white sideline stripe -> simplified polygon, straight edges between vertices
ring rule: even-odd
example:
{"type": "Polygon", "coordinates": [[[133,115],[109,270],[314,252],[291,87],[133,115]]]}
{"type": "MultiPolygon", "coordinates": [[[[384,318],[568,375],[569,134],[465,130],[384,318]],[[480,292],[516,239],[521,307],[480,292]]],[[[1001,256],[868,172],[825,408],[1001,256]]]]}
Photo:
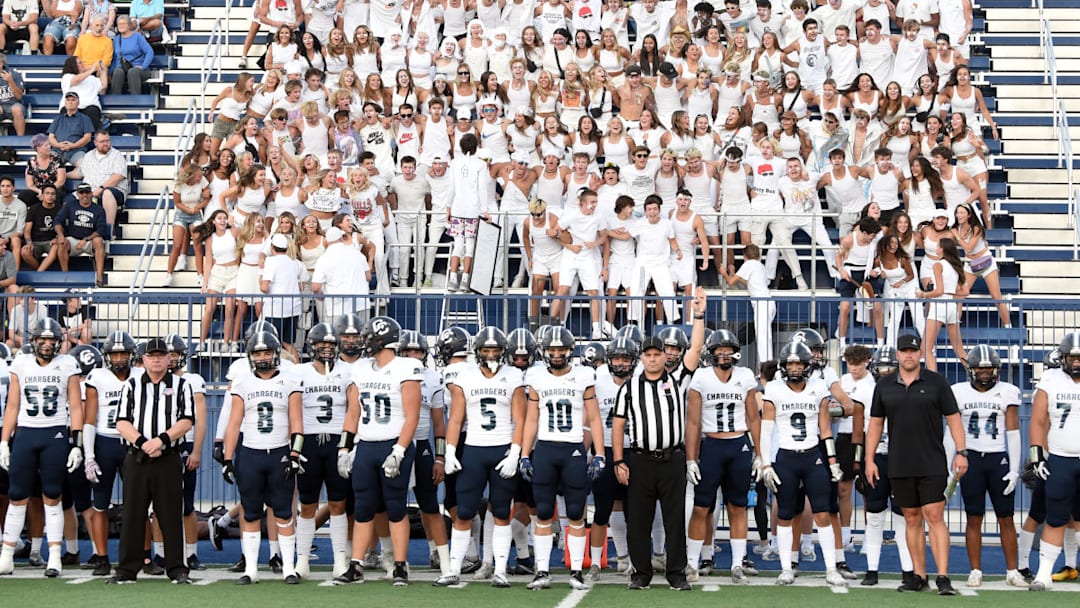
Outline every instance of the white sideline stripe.
{"type": "Polygon", "coordinates": [[[974,597],[978,595],[976,591],[972,589],[960,588],[962,589],[958,589],[959,594],[962,596],[974,597]]]}
{"type": "Polygon", "coordinates": [[[702,586],[702,592],[716,592],[720,590],[720,586],[717,584],[707,584],[702,586]]]}
{"type": "Polygon", "coordinates": [[[333,582],[333,578],[319,583],[318,586],[321,587],[330,587],[335,586],[333,582]]]}
{"type": "Polygon", "coordinates": [[[196,586],[207,586],[214,583],[218,582],[219,579],[215,579],[205,578],[207,579],[194,580],[192,584],[196,586]]]}
{"type": "Polygon", "coordinates": [[[844,586],[830,586],[829,588],[832,593],[837,594],[848,594],[849,592],[848,587],[844,586]]]}
{"type": "Polygon", "coordinates": [[[591,589],[587,589],[585,590],[573,590],[558,603],[555,608],[574,608],[581,602],[591,589]]]}
{"type": "Polygon", "coordinates": [[[86,583],[94,580],[94,577],[78,577],[65,581],[71,585],[78,585],[86,583]]]}

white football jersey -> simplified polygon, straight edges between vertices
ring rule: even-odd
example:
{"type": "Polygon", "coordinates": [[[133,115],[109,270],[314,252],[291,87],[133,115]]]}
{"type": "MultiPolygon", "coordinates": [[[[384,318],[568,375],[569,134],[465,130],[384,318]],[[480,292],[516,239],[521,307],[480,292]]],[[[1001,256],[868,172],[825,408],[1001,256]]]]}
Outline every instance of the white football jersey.
{"type": "MultiPolygon", "coordinates": [[[[862,403],[864,411],[864,421],[869,418],[869,412],[876,383],[872,375],[868,373],[860,380],[855,380],[851,374],[847,373],[840,378],[841,390],[855,402],[862,403]]],[[[853,433],[853,416],[847,416],[839,419],[837,426],[837,433],[853,433]]]]}
{"type": "MultiPolygon", "coordinates": [[[[205,400],[206,389],[205,386],[205,381],[201,375],[193,372],[186,372],[181,375],[189,385],[193,397],[198,394],[202,394],[205,400]]],[[[185,434],[184,441],[193,443],[195,439],[195,425],[193,424],[191,429],[185,434]]],[[[193,414],[195,411],[194,402],[192,408],[193,414]]]]}
{"type": "Polygon", "coordinates": [[[290,437],[288,401],[292,393],[302,393],[302,381],[297,375],[279,370],[271,379],[264,379],[252,374],[234,381],[232,387],[232,394],[243,399],[244,411],[241,428],[243,436],[243,446],[255,449],[273,449],[288,446],[290,437]]]}
{"type": "Polygon", "coordinates": [[[443,368],[442,373],[442,379],[444,387],[454,383],[454,381],[459,373],[464,369],[468,368],[471,364],[466,361],[460,361],[458,362],[452,363],[443,368]]]}
{"type": "Polygon", "coordinates": [[[523,385],[524,379],[521,371],[509,365],[502,365],[492,378],[486,377],[477,365],[469,365],[459,370],[453,384],[461,389],[465,397],[466,417],[464,432],[466,437],[465,445],[478,446],[503,446],[511,443],[514,430],[512,415],[512,401],[515,390],[523,385]]]}
{"type": "Polygon", "coordinates": [[[18,358],[13,362],[10,373],[18,382],[22,393],[20,397],[20,406],[17,419],[17,426],[24,428],[46,428],[58,426],[67,426],[69,422],[69,406],[68,383],[69,377],[80,374],[80,370],[75,359],[67,355],[57,355],[44,366],[38,365],[35,357],[26,357],[18,358]]]}
{"type": "MultiPolygon", "coordinates": [[[[90,371],[85,380],[85,385],[96,389],[97,395],[97,411],[95,425],[95,431],[98,436],[104,436],[114,438],[120,438],[120,433],[116,430],[117,414],[126,380],[119,380],[111,370],[104,368],[97,368],[90,371]]],[[[131,367],[128,378],[138,378],[144,372],[143,368],[131,367]]]]}
{"type": "Polygon", "coordinates": [[[1010,383],[998,381],[992,388],[985,392],[979,392],[968,382],[954,384],[952,388],[960,413],[966,436],[965,444],[968,449],[980,452],[1006,452],[1005,422],[1006,412],[1009,407],[1018,407],[1022,401],[1019,389],[1010,383]]]}
{"type": "MultiPolygon", "coordinates": [[[[220,440],[224,438],[225,430],[231,415],[232,399],[233,393],[230,387],[240,378],[253,376],[248,359],[246,355],[233,360],[226,373],[226,379],[229,383],[229,387],[225,391],[215,433],[215,439],[220,440]]],[[[296,365],[288,360],[281,359],[278,369],[283,372],[296,373],[296,365]]]]}
{"type": "Polygon", "coordinates": [[[746,408],[745,401],[749,391],[756,388],[757,381],[752,371],[744,367],[734,366],[730,378],[727,382],[721,381],[713,367],[701,367],[696,370],[689,385],[689,390],[697,392],[701,397],[701,429],[704,434],[714,433],[745,432],[749,430],[745,416],[746,408]]]}
{"type": "Polygon", "coordinates": [[[1060,369],[1046,370],[1035,389],[1044,392],[1047,396],[1050,425],[1048,436],[1048,449],[1050,453],[1068,457],[1080,457],[1080,395],[1080,383],[1074,382],[1072,378],[1060,369]],[[1071,416],[1072,409],[1078,409],[1078,416],[1071,416]]]}
{"type": "Polygon", "coordinates": [[[414,437],[414,441],[431,439],[432,427],[432,416],[442,416],[444,405],[444,390],[441,377],[437,371],[429,368],[423,368],[423,379],[421,383],[421,407],[418,426],[414,437]]]}
{"type": "Polygon", "coordinates": [[[547,368],[531,368],[526,373],[525,382],[539,396],[539,426],[537,438],[541,441],[576,443],[583,443],[584,431],[584,394],[589,387],[594,387],[596,383],[596,375],[594,370],[588,367],[573,365],[567,374],[559,376],[552,375],[547,368]]]}
{"type": "Polygon", "coordinates": [[[315,369],[314,364],[309,362],[298,366],[298,373],[303,383],[303,422],[305,435],[326,434],[338,435],[342,433],[346,409],[346,390],[350,380],[350,369],[335,362],[331,371],[325,375],[315,369]]]}
{"type": "MultiPolygon", "coordinates": [[[[615,401],[620,385],[616,384],[610,373],[598,371],[596,377],[596,383],[595,388],[601,420],[603,421],[604,441],[604,447],[612,447],[612,433],[615,401]]],[[[628,448],[629,444],[628,435],[624,431],[623,446],[628,448]]],[[[606,370],[608,366],[602,366],[606,370]]]]}
{"type": "Polygon", "coordinates": [[[778,444],[781,449],[796,450],[805,450],[817,446],[820,436],[818,420],[822,400],[829,394],[822,382],[807,382],[802,392],[795,392],[783,380],[773,380],[765,386],[764,400],[772,403],[775,410],[775,419],[779,440],[778,444]]]}
{"type": "Polygon", "coordinates": [[[380,368],[376,368],[374,359],[360,359],[353,365],[351,383],[357,386],[359,394],[360,418],[356,439],[373,442],[384,441],[398,438],[405,421],[405,412],[401,389],[403,383],[410,381],[423,382],[422,362],[415,359],[400,357],[396,357],[380,368]]]}

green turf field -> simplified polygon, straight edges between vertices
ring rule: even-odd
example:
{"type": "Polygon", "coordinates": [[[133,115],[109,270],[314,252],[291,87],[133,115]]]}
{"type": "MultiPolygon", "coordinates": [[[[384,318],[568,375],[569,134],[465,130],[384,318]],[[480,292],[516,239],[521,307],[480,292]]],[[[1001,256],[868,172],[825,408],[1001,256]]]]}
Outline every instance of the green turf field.
{"type": "Polygon", "coordinates": [[[217,570],[195,574],[196,585],[177,588],[162,578],[142,577],[136,585],[106,586],[101,578],[83,578],[80,572],[67,573],[61,580],[46,580],[37,573],[23,572],[0,580],[0,591],[7,606],[40,604],[44,600],[47,606],[107,607],[208,608],[225,605],[262,607],[331,605],[341,602],[358,602],[365,606],[402,607],[473,608],[486,605],[510,605],[514,608],[657,608],[722,603],[742,608],[788,606],[803,608],[811,607],[910,608],[915,604],[979,606],[983,608],[1013,608],[1025,603],[1037,607],[1077,606],[1080,583],[1060,583],[1053,592],[1038,594],[1006,589],[1002,581],[988,581],[978,590],[962,589],[962,579],[953,582],[965,595],[944,599],[930,592],[916,595],[897,593],[895,580],[883,580],[879,588],[860,588],[857,584],[845,591],[826,588],[821,574],[803,574],[793,587],[776,587],[771,576],[758,576],[750,587],[733,587],[723,576],[704,577],[689,594],[669,591],[661,579],[654,579],[655,587],[645,592],[628,592],[617,575],[611,574],[587,592],[570,592],[564,572],[555,572],[553,589],[536,592],[525,590],[526,577],[513,577],[513,589],[494,590],[485,582],[469,582],[461,588],[441,589],[430,586],[431,572],[415,572],[412,585],[406,588],[393,588],[388,581],[370,580],[364,584],[345,587],[326,586],[326,572],[313,573],[312,580],[291,587],[264,571],[261,584],[249,587],[235,587],[232,574],[217,570]]]}

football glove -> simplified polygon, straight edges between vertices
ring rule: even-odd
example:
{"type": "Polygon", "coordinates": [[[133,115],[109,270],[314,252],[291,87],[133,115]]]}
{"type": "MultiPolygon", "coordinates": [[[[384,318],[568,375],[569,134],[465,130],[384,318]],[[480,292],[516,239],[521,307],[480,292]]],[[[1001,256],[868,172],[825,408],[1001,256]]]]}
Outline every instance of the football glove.
{"type": "Polygon", "coordinates": [[[843,477],[843,473],[839,463],[832,463],[829,467],[832,482],[839,482],[843,477]]]}
{"type": "Polygon", "coordinates": [[[697,486],[701,479],[701,474],[700,467],[697,461],[693,460],[688,460],[686,463],[686,479],[689,484],[697,486]]]}
{"type": "Polygon", "coordinates": [[[446,450],[444,466],[444,471],[445,475],[451,475],[460,471],[462,467],[461,463],[456,457],[456,446],[447,445],[446,450]]]}
{"type": "Polygon", "coordinates": [[[303,474],[305,470],[302,463],[307,462],[307,458],[301,454],[295,455],[297,456],[289,455],[284,464],[284,475],[286,480],[294,479],[298,475],[303,474]]]}
{"type": "Polygon", "coordinates": [[[0,468],[9,471],[11,455],[10,446],[8,441],[0,441],[0,468]]]}
{"type": "Polygon", "coordinates": [[[1035,445],[1036,446],[1031,446],[1029,451],[1034,473],[1043,480],[1049,479],[1050,471],[1047,462],[1045,453],[1042,447],[1035,445]]]}
{"type": "Polygon", "coordinates": [[[400,475],[400,468],[405,456],[405,448],[397,444],[395,444],[391,452],[382,463],[382,467],[385,477],[389,479],[394,479],[400,475]]]}
{"type": "Polygon", "coordinates": [[[340,476],[346,479],[350,477],[353,464],[353,457],[351,451],[346,449],[341,449],[338,454],[337,461],[337,470],[340,476]]]}
{"type": "Polygon", "coordinates": [[[522,477],[526,481],[531,482],[533,478],[534,468],[530,458],[528,457],[522,457],[519,462],[519,471],[522,477]]]}
{"type": "Polygon", "coordinates": [[[212,456],[213,460],[223,465],[225,461],[224,448],[223,442],[215,442],[212,449],[212,456]]]}
{"type": "Polygon", "coordinates": [[[520,457],[521,450],[520,446],[512,444],[509,449],[507,455],[496,465],[496,469],[500,476],[505,479],[510,479],[517,474],[518,465],[520,457]]]}
{"type": "Polygon", "coordinates": [[[598,479],[606,467],[606,458],[598,455],[593,457],[592,462],[588,465],[587,473],[590,480],[594,481],[598,479]]]}
{"type": "Polygon", "coordinates": [[[222,475],[225,482],[229,484],[235,484],[236,478],[236,470],[233,461],[230,459],[226,459],[222,465],[222,475]]]}
{"type": "Polygon", "coordinates": [[[93,457],[90,457],[85,459],[84,466],[85,474],[88,481],[93,484],[98,484],[102,471],[99,465],[93,457]]]}
{"type": "Polygon", "coordinates": [[[80,467],[83,463],[83,452],[81,447],[77,446],[72,446],[69,452],[67,460],[67,469],[68,473],[72,473],[80,467]]]}
{"type": "Polygon", "coordinates": [[[772,465],[767,465],[761,469],[761,479],[769,490],[775,493],[782,483],[778,475],[772,465]]]}

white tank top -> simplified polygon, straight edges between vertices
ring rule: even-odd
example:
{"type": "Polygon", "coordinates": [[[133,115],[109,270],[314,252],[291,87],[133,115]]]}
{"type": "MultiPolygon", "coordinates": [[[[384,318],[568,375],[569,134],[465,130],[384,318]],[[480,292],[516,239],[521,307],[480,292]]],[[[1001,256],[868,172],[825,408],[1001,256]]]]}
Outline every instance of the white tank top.
{"type": "Polygon", "coordinates": [[[715,118],[712,114],[712,105],[711,90],[694,87],[690,92],[687,104],[687,112],[692,122],[700,115],[704,115],[708,117],[710,125],[715,118]]]}
{"type": "Polygon", "coordinates": [[[466,39],[465,46],[463,53],[463,60],[469,67],[472,73],[473,79],[478,79],[483,72],[487,70],[488,62],[488,52],[486,43],[478,47],[472,45],[470,40],[466,39]]]}
{"type": "Polygon", "coordinates": [[[658,121],[666,127],[670,128],[672,115],[675,111],[684,109],[681,93],[674,82],[669,86],[662,85],[658,80],[654,90],[658,121]]]}
{"type": "Polygon", "coordinates": [[[852,106],[852,110],[861,109],[867,112],[872,117],[877,115],[881,94],[878,90],[873,91],[872,100],[868,102],[861,101],[858,94],[853,95],[852,106]]]}
{"type": "Polygon", "coordinates": [[[503,132],[501,122],[497,121],[492,124],[485,120],[480,123],[480,148],[491,152],[493,162],[505,162],[509,160],[509,142],[506,136],[503,132]]]}
{"type": "Polygon", "coordinates": [[[662,213],[666,213],[670,210],[675,208],[675,201],[679,185],[679,176],[677,171],[673,171],[671,176],[664,177],[661,171],[657,171],[655,178],[655,193],[660,196],[663,202],[661,207],[662,213]]]}
{"type": "Polygon", "coordinates": [[[536,183],[536,196],[547,203],[550,208],[561,210],[565,186],[558,171],[553,178],[546,177],[542,172],[536,183]]]}
{"type": "Polygon", "coordinates": [[[624,136],[621,136],[614,142],[606,138],[603,141],[605,163],[613,163],[620,167],[626,166],[629,162],[629,147],[624,136]]]}
{"type": "Polygon", "coordinates": [[[714,139],[711,133],[706,133],[706,134],[695,137],[694,147],[701,152],[703,161],[713,161],[717,159],[716,146],[714,139]]]}
{"type": "Polygon", "coordinates": [[[778,141],[779,147],[777,151],[777,155],[785,159],[797,158],[801,158],[800,154],[801,150],[801,141],[799,137],[795,135],[790,135],[781,131],[778,141]]]}
{"type": "Polygon", "coordinates": [[[683,180],[685,188],[690,191],[692,195],[691,204],[691,209],[698,214],[710,214],[715,212],[713,207],[716,193],[715,182],[710,175],[705,170],[699,175],[695,176],[687,172],[684,176],[683,180]]]}
{"type": "Polygon", "coordinates": [[[257,242],[249,242],[244,245],[240,258],[242,264],[250,266],[257,266],[263,254],[267,253],[268,247],[268,242],[264,239],[257,242]]]}
{"type": "Polygon", "coordinates": [[[866,203],[863,187],[859,179],[853,176],[848,168],[844,167],[844,177],[838,178],[832,173],[832,183],[831,187],[837,200],[842,201],[842,213],[856,213],[860,212],[866,203]]]}
{"type": "Polygon", "coordinates": [[[764,122],[768,127],[770,132],[778,128],[780,124],[778,111],[775,105],[767,103],[759,103],[755,101],[752,112],[751,119],[751,123],[764,122]]]}
{"type": "Polygon", "coordinates": [[[959,276],[951,264],[943,260],[939,260],[942,270],[942,285],[944,289],[944,294],[938,298],[946,299],[950,299],[955,295],[957,286],[959,282],[959,276]]]}
{"type": "Polygon", "coordinates": [[[545,214],[544,223],[542,226],[536,226],[534,222],[530,224],[530,240],[534,256],[543,259],[550,259],[561,254],[563,248],[561,243],[557,240],[547,235],[546,230],[553,226],[550,214],[545,214]]]}
{"type": "Polygon", "coordinates": [[[898,195],[899,181],[891,170],[883,174],[879,173],[877,167],[873,167],[872,172],[873,177],[870,182],[870,201],[877,202],[882,211],[888,211],[896,209],[900,206],[899,193],[898,195]]]}
{"type": "Polygon", "coordinates": [[[420,163],[430,165],[435,157],[440,156],[445,160],[449,160],[451,145],[449,135],[447,131],[447,123],[445,119],[437,123],[431,120],[427,122],[422,140],[422,150],[420,163]]]}
{"type": "Polygon", "coordinates": [[[956,168],[954,166],[951,178],[946,179],[942,174],[941,179],[943,186],[946,209],[947,209],[950,217],[952,217],[956,208],[967,199],[971,192],[967,187],[958,180],[956,168]]]}
{"type": "Polygon", "coordinates": [[[510,113],[516,112],[520,108],[527,108],[531,107],[531,92],[527,82],[523,81],[520,87],[515,88],[511,80],[506,87],[506,92],[509,102],[509,109],[510,113]]]}
{"type": "Polygon", "coordinates": [[[326,126],[320,121],[315,126],[309,125],[305,119],[302,123],[302,138],[304,147],[303,150],[305,154],[314,154],[321,157],[325,156],[329,149],[329,132],[326,126]]]}
{"type": "Polygon", "coordinates": [[[741,81],[737,83],[734,87],[728,86],[725,80],[718,85],[719,94],[717,100],[716,127],[721,129],[731,107],[741,106],[744,100],[744,94],[741,87],[741,81]]]}
{"type": "Polygon", "coordinates": [[[235,209],[246,215],[253,213],[262,213],[266,196],[263,190],[258,188],[245,188],[244,193],[239,195],[236,200],[235,209]]]}
{"type": "MultiPolygon", "coordinates": [[[[693,260],[696,248],[693,242],[697,234],[693,226],[697,214],[692,212],[686,220],[678,220],[678,212],[673,212],[669,218],[673,226],[675,239],[682,253],[683,261],[688,259],[693,260]]],[[[672,259],[673,264],[678,261],[673,254],[672,259]]]]}
{"type": "Polygon", "coordinates": [[[211,240],[211,255],[215,264],[230,264],[238,260],[236,242],[235,238],[231,231],[226,230],[224,234],[213,234],[211,240]]]}
{"type": "Polygon", "coordinates": [[[624,70],[623,59],[618,52],[612,51],[602,48],[599,52],[599,64],[609,75],[621,73],[624,70]]]}
{"type": "Polygon", "coordinates": [[[354,54],[353,59],[353,68],[361,82],[365,80],[367,75],[378,72],[378,59],[375,54],[371,52],[368,48],[364,48],[354,54]]]}
{"type": "Polygon", "coordinates": [[[864,269],[873,254],[875,243],[874,239],[868,245],[859,245],[856,238],[853,237],[853,243],[844,262],[844,267],[852,267],[856,270],[860,270],[864,269]]]}
{"type": "Polygon", "coordinates": [[[399,164],[402,158],[406,156],[411,156],[415,159],[419,157],[420,141],[417,124],[413,122],[412,126],[407,128],[398,123],[398,130],[395,137],[397,148],[397,157],[399,164]]]}
{"type": "Polygon", "coordinates": [[[455,37],[466,33],[466,19],[465,4],[463,0],[458,7],[454,7],[448,2],[444,9],[444,36],[449,37],[455,37]]]}
{"type": "Polygon", "coordinates": [[[307,214],[307,209],[299,202],[299,196],[300,188],[294,185],[291,194],[286,195],[280,190],[276,193],[273,201],[270,205],[272,209],[268,210],[268,214],[278,218],[283,212],[291,212],[298,220],[307,214]]]}
{"type": "Polygon", "coordinates": [[[512,124],[507,127],[506,132],[515,151],[528,153],[533,162],[537,162],[539,158],[536,152],[536,137],[537,133],[534,127],[528,126],[523,133],[515,126],[512,124]]]}
{"type": "Polygon", "coordinates": [[[388,46],[383,46],[381,52],[382,69],[381,76],[384,84],[396,82],[396,74],[399,69],[407,69],[407,50],[403,45],[396,48],[388,48],[388,46]]]}
{"type": "Polygon", "coordinates": [[[974,90],[974,87],[972,87],[967,98],[961,97],[958,90],[954,92],[950,102],[951,111],[956,112],[963,113],[969,126],[978,125],[979,116],[976,112],[977,101],[974,90]]]}
{"type": "Polygon", "coordinates": [[[749,198],[746,173],[742,164],[735,170],[728,170],[724,168],[721,174],[720,185],[720,201],[723,209],[733,206],[738,206],[749,205],[749,198]]]}

